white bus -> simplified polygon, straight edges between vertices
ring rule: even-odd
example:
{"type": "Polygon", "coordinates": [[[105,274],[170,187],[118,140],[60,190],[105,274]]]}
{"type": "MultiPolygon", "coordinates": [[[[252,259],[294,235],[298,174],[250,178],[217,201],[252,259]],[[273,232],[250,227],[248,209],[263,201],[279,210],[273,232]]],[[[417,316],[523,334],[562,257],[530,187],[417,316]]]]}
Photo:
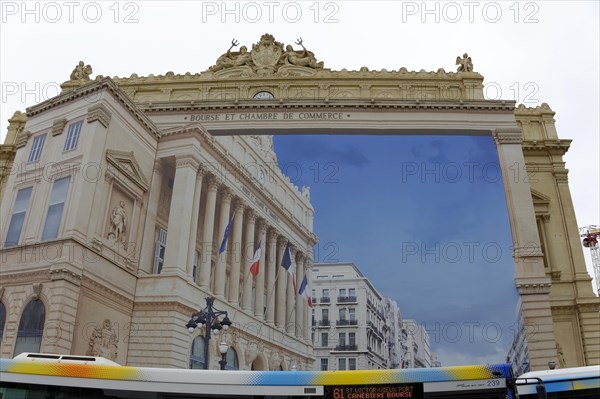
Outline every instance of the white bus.
{"type": "Polygon", "coordinates": [[[512,383],[513,379],[510,364],[411,369],[332,371],[227,371],[130,367],[122,366],[102,358],[79,356],[24,353],[12,359],[0,359],[0,399],[60,399],[83,398],[89,399],[106,398],[119,399],[132,398],[141,399],[242,398],[312,398],[345,399],[411,398],[434,399],[460,398],[479,399],[498,399],[515,398],[512,383]]]}
{"type": "Polygon", "coordinates": [[[517,382],[519,398],[524,399],[536,398],[536,386],[540,381],[543,385],[548,399],[561,399],[565,398],[590,399],[600,399],[600,365],[593,366],[537,371],[529,372],[518,377],[517,382]]]}

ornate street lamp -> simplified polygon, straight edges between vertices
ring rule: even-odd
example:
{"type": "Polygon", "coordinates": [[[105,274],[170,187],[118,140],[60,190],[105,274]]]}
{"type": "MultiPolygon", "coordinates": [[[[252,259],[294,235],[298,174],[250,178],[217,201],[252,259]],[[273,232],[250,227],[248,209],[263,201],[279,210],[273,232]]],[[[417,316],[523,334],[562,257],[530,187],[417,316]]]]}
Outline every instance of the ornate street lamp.
{"type": "MultiPolygon", "coordinates": [[[[228,317],[227,312],[214,308],[214,297],[206,297],[206,307],[193,315],[189,322],[185,325],[190,333],[193,333],[196,327],[202,328],[205,325],[204,344],[204,368],[208,370],[209,358],[209,344],[211,336],[211,333],[217,334],[222,329],[227,330],[232,323],[228,317]],[[218,317],[225,316],[220,320],[218,317]]],[[[226,362],[226,361],[220,365],[223,370],[226,362]]],[[[223,343],[219,346],[219,350],[223,353],[221,347],[223,343]]],[[[219,363],[223,362],[225,358],[222,354],[223,358],[219,363]]],[[[228,348],[226,348],[224,353],[226,353],[228,348]]]]}

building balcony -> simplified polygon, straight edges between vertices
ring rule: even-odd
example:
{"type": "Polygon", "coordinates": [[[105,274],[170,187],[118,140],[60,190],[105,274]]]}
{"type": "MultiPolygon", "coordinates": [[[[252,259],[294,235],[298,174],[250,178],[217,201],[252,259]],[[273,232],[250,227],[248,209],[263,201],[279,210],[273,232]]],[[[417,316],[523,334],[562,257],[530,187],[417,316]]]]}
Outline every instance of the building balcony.
{"type": "Polygon", "coordinates": [[[336,326],[356,326],[358,325],[358,321],[356,320],[337,320],[336,322],[336,326]]]}
{"type": "Polygon", "coordinates": [[[346,296],[342,297],[337,297],[337,302],[340,303],[356,303],[357,301],[357,297],[355,296],[346,296]]]}
{"type": "Polygon", "coordinates": [[[356,344],[352,345],[337,345],[334,350],[337,351],[357,351],[358,349],[356,344]]]}
{"type": "Polygon", "coordinates": [[[330,297],[321,297],[319,301],[319,303],[330,303],[331,299],[330,297]]]}
{"type": "Polygon", "coordinates": [[[318,324],[319,327],[329,327],[330,325],[330,320],[328,319],[322,319],[324,320],[320,320],[318,324]]]}

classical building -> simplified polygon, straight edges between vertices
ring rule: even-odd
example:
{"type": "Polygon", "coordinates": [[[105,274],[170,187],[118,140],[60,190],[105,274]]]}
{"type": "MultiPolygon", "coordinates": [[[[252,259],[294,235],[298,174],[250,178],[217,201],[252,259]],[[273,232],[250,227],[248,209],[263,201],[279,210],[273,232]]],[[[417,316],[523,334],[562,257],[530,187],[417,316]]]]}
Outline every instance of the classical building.
{"type": "Polygon", "coordinates": [[[360,133],[485,134],[495,138],[502,171],[514,247],[515,283],[521,299],[524,327],[537,333],[526,336],[531,369],[542,369],[563,354],[565,366],[600,364],[600,308],[584,263],[563,157],[571,142],[557,137],[553,112],[547,104],[528,109],[511,101],[483,99],[483,80],[467,54],[457,58],[457,72],[388,70],[331,71],[298,41],[301,48],[285,46],[267,33],[251,46],[224,53],[209,70],[193,73],[106,78],[100,75],[91,79],[91,67],[80,61],[62,87],[63,93],[11,117],[0,160],[1,229],[0,324],[4,323],[0,352],[5,358],[24,348],[60,353],[103,354],[125,364],[185,367],[203,362],[201,329],[190,335],[184,328],[191,315],[204,305],[204,297],[215,297],[215,307],[228,312],[234,327],[210,341],[209,367],[216,367],[217,341],[224,340],[231,348],[230,365],[243,369],[313,368],[313,359],[307,303],[295,297],[287,273],[277,273],[288,242],[292,243],[296,279],[310,274],[312,249],[317,239],[312,229],[313,213],[307,188],[296,188],[280,172],[269,135],[292,133],[360,133]],[[259,274],[247,274],[259,243],[261,247],[259,274]],[[223,252],[220,245],[226,230],[231,232],[223,252]]]}
{"type": "Polygon", "coordinates": [[[385,304],[384,299],[370,282],[353,263],[315,263],[312,270],[313,296],[312,323],[314,352],[316,359],[314,370],[377,369],[390,368],[390,359],[388,345],[390,335],[385,313],[385,304]]]}

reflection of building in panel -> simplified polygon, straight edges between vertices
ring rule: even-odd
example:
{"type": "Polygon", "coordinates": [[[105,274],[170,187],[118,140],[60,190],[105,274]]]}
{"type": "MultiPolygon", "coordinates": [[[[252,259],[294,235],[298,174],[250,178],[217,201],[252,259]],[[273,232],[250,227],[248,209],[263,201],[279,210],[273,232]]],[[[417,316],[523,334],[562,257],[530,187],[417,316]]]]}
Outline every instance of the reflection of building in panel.
{"type": "MultiPolygon", "coordinates": [[[[296,187],[280,172],[269,133],[347,133],[350,128],[366,133],[485,134],[495,139],[501,166],[514,245],[515,281],[521,300],[524,326],[538,326],[541,333],[527,343],[531,370],[546,368],[549,361],[575,366],[600,363],[599,301],[592,291],[581,248],[563,157],[571,143],[557,136],[553,112],[547,104],[531,109],[508,101],[483,99],[483,77],[467,62],[459,72],[408,72],[404,67],[396,71],[331,71],[311,53],[285,47],[268,34],[253,45],[221,55],[209,70],[193,73],[91,79],[91,67],[82,62],[74,69],[61,94],[10,118],[6,143],[0,147],[0,207],[2,251],[2,303],[4,322],[0,352],[8,358],[20,347],[38,339],[40,351],[79,354],[105,351],[120,363],[188,367],[195,340],[183,328],[192,313],[204,304],[204,296],[215,296],[217,308],[229,311],[235,327],[222,337],[235,351],[240,369],[314,368],[306,302],[296,300],[291,279],[276,271],[288,240],[293,243],[297,285],[305,273],[310,276],[312,249],[316,242],[309,189],[296,187]],[[248,267],[259,241],[263,247],[258,276],[248,277],[248,267]],[[218,251],[226,228],[234,217],[225,252],[218,251]]],[[[374,304],[374,319],[367,328],[374,355],[363,367],[385,367],[389,350],[378,351],[379,317],[374,304]]],[[[209,352],[213,361],[219,353],[214,338],[209,352]]]]}

